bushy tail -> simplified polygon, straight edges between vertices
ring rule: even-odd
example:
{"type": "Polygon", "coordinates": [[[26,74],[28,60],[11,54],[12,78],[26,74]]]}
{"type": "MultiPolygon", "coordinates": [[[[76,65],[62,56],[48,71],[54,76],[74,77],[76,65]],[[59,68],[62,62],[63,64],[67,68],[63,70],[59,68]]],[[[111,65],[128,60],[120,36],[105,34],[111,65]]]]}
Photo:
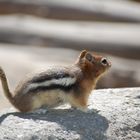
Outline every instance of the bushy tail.
{"type": "Polygon", "coordinates": [[[5,73],[1,67],[0,68],[0,78],[1,80],[4,93],[8,100],[13,104],[13,98],[11,93],[9,89],[7,79],[5,73]]]}

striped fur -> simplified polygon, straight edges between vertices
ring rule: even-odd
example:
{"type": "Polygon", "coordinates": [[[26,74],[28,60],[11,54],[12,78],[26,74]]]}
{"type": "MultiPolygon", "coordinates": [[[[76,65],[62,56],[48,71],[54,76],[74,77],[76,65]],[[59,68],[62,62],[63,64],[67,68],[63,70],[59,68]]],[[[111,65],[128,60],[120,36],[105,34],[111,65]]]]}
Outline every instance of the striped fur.
{"type": "Polygon", "coordinates": [[[70,77],[63,77],[65,78],[53,79],[48,80],[41,82],[39,80],[38,84],[37,82],[29,84],[27,87],[27,88],[24,89],[24,94],[26,94],[31,92],[33,93],[34,91],[34,93],[42,91],[52,90],[53,88],[53,90],[56,89],[60,89],[66,91],[70,90],[74,85],[76,82],[76,78],[72,77],[74,78],[70,77]]]}

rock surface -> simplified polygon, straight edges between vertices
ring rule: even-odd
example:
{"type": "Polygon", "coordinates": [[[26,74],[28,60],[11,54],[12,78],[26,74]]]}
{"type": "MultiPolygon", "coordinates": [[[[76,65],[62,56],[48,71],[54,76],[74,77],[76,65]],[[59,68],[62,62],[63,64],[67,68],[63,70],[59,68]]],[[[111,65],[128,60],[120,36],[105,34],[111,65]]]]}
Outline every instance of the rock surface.
{"type": "Polygon", "coordinates": [[[83,113],[77,110],[69,109],[69,105],[65,105],[53,110],[40,113],[39,111],[37,112],[22,114],[24,113],[19,113],[12,109],[5,110],[0,113],[0,140],[139,140],[140,138],[140,88],[127,88],[125,89],[116,89],[96,90],[91,96],[89,100],[89,108],[95,111],[90,113],[83,113]]]}

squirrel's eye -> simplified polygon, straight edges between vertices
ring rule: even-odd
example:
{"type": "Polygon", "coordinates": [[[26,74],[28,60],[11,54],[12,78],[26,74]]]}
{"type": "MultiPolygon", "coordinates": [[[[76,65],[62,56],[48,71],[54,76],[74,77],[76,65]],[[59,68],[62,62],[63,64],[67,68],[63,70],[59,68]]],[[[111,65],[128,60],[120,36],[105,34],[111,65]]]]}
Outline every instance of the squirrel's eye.
{"type": "Polygon", "coordinates": [[[93,58],[91,54],[87,53],[86,55],[86,59],[91,62],[93,61],[93,58]]]}
{"type": "Polygon", "coordinates": [[[101,60],[101,64],[106,65],[108,64],[108,62],[106,58],[102,58],[101,60]]]}

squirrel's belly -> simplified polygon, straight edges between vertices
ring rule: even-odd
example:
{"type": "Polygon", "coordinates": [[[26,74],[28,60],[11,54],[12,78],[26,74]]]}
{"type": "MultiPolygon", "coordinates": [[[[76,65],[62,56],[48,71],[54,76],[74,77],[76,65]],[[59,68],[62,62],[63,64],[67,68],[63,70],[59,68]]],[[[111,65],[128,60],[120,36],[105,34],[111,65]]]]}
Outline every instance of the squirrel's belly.
{"type": "Polygon", "coordinates": [[[53,107],[55,107],[62,104],[66,101],[66,93],[64,93],[64,91],[57,89],[56,90],[52,90],[44,92],[40,92],[33,96],[32,99],[32,109],[40,108],[42,106],[46,106],[50,108],[53,107]]]}

